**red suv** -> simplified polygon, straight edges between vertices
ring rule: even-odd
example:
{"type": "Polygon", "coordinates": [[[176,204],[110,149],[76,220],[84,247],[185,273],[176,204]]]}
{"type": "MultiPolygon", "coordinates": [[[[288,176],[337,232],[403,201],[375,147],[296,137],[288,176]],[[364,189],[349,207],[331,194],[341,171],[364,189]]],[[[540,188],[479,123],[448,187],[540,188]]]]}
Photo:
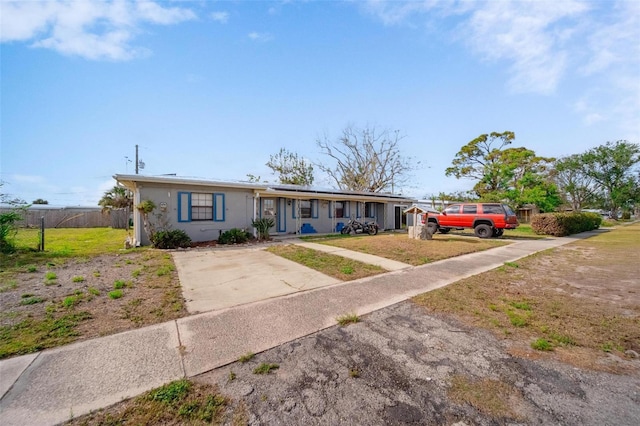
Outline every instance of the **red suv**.
{"type": "Polygon", "coordinates": [[[438,214],[428,216],[428,222],[436,225],[439,232],[447,234],[451,229],[473,228],[476,236],[480,238],[485,238],[498,237],[502,235],[505,229],[515,229],[519,224],[516,216],[512,209],[506,204],[494,203],[461,203],[448,206],[445,210],[438,214]]]}

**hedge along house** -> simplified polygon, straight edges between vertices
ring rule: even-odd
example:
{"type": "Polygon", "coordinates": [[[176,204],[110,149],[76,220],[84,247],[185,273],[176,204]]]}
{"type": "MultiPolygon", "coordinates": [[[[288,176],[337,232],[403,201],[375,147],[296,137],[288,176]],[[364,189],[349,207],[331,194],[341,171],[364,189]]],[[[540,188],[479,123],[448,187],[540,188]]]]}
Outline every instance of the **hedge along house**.
{"type": "Polygon", "coordinates": [[[221,233],[234,228],[240,228],[255,233],[251,220],[261,218],[273,218],[275,226],[270,230],[272,235],[327,233],[339,232],[350,218],[367,221],[376,221],[381,229],[399,229],[403,226],[402,211],[412,204],[413,200],[399,195],[322,189],[304,186],[217,181],[171,176],[116,175],[114,179],[133,192],[133,245],[149,245],[149,240],[143,229],[142,214],[134,207],[143,201],[150,200],[157,206],[150,218],[157,224],[163,222],[171,228],[184,230],[194,242],[217,240],[221,233]]]}

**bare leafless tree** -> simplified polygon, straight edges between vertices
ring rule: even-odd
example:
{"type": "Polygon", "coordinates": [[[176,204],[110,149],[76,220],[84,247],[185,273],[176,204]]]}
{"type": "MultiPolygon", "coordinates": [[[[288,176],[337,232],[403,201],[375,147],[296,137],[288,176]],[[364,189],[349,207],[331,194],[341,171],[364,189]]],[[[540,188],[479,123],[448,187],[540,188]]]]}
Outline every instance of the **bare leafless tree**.
{"type": "Polygon", "coordinates": [[[318,167],[334,180],[338,187],[343,190],[375,192],[392,192],[407,181],[409,172],[413,169],[409,158],[400,154],[399,143],[403,138],[398,130],[392,131],[388,129],[379,130],[375,127],[370,127],[359,129],[350,125],[343,130],[341,136],[334,142],[326,135],[316,141],[322,153],[331,158],[331,164],[318,164],[318,167]]]}

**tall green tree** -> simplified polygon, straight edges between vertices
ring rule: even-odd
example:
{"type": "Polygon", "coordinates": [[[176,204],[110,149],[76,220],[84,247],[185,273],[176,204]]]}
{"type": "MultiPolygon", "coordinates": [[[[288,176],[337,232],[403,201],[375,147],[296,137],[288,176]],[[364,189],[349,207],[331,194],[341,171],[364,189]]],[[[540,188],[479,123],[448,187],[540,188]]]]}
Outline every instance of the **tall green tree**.
{"type": "Polygon", "coordinates": [[[272,170],[274,174],[278,175],[279,182],[283,184],[308,185],[312,185],[314,180],[314,170],[312,164],[295,153],[289,151],[282,147],[277,154],[270,156],[270,160],[265,164],[272,170]]]}
{"type": "Polygon", "coordinates": [[[554,164],[553,177],[566,204],[570,205],[572,210],[578,212],[586,205],[594,200],[597,195],[597,188],[593,179],[585,173],[581,154],[574,154],[569,156],[558,159],[554,164]]]}
{"type": "Polygon", "coordinates": [[[523,147],[521,148],[509,148],[500,152],[500,166],[496,172],[499,177],[500,185],[504,189],[503,193],[511,205],[518,206],[533,204],[539,207],[544,212],[552,211],[563,202],[557,188],[550,176],[551,165],[555,159],[538,156],[533,151],[523,147]]]}
{"type": "Polygon", "coordinates": [[[637,191],[636,167],[640,162],[640,145],[623,140],[608,142],[592,149],[582,154],[583,172],[595,182],[602,191],[605,199],[613,217],[615,217],[620,208],[634,201],[633,196],[637,191]]]}
{"type": "Polygon", "coordinates": [[[342,130],[342,135],[333,141],[327,136],[316,141],[322,153],[330,158],[329,163],[319,163],[319,168],[327,174],[341,190],[347,190],[369,192],[393,192],[408,180],[409,174],[414,168],[410,158],[403,156],[400,151],[399,143],[403,138],[398,130],[380,129],[375,127],[357,128],[351,125],[342,130]]]}
{"type": "Polygon", "coordinates": [[[557,189],[550,177],[550,166],[554,159],[539,156],[533,151],[524,147],[512,148],[507,148],[515,139],[515,134],[509,130],[502,133],[495,132],[479,136],[462,147],[452,162],[452,166],[446,169],[445,175],[476,180],[473,190],[481,200],[498,202],[507,201],[516,207],[528,204],[536,204],[543,212],[552,210],[562,202],[557,189]]]}
{"type": "Polygon", "coordinates": [[[458,179],[465,178],[478,181],[473,189],[481,196],[502,191],[501,183],[503,179],[501,176],[501,150],[506,146],[510,145],[515,139],[515,133],[510,131],[506,131],[501,133],[495,132],[488,134],[482,134],[465,145],[460,150],[455,156],[452,162],[452,166],[447,168],[445,171],[446,176],[454,176],[458,179]]]}

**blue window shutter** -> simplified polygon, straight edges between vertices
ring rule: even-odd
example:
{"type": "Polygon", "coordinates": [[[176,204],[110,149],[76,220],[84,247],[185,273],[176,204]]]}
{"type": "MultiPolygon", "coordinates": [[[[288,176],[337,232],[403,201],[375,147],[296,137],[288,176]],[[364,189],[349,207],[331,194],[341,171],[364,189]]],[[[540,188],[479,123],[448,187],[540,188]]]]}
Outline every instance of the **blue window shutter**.
{"type": "Polygon", "coordinates": [[[344,204],[344,210],[343,217],[346,218],[350,218],[350,201],[345,201],[344,204]]]}
{"type": "Polygon", "coordinates": [[[356,218],[360,218],[361,216],[361,211],[360,213],[361,208],[361,204],[362,203],[358,202],[356,204],[356,218]]]}
{"type": "Polygon", "coordinates": [[[178,192],[178,222],[191,222],[191,194],[187,192],[178,192]]]}
{"type": "Polygon", "coordinates": [[[296,218],[296,199],[292,200],[292,218],[296,218]]]}
{"type": "Polygon", "coordinates": [[[331,218],[333,217],[333,213],[335,202],[333,201],[329,201],[328,208],[328,217],[331,218]]]}
{"type": "Polygon", "coordinates": [[[214,212],[213,216],[213,220],[218,222],[225,221],[225,194],[221,193],[213,193],[213,208],[214,212]]]}
{"type": "Polygon", "coordinates": [[[312,214],[312,218],[318,218],[319,216],[319,200],[317,199],[313,199],[315,200],[311,200],[311,206],[312,214]]]}

